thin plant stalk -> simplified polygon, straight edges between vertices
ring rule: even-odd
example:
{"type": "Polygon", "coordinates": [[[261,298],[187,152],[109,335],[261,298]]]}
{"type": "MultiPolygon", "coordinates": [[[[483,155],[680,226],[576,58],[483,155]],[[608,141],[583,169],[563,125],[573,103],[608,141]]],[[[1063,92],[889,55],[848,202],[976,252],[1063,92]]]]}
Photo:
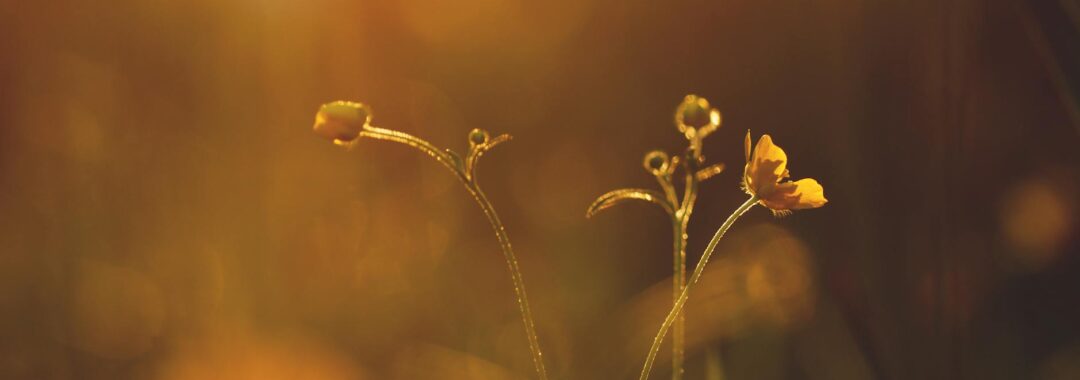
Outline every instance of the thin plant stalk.
{"type": "MultiPolygon", "coordinates": [[[[699,151],[693,147],[700,143],[692,135],[691,146],[683,155],[669,158],[662,151],[650,151],[645,158],[645,168],[652,173],[660,186],[662,192],[644,189],[618,189],[601,195],[587,210],[586,216],[589,217],[616,204],[628,200],[640,200],[650,202],[662,207],[668,215],[672,226],[673,238],[673,249],[672,306],[678,299],[686,287],[686,250],[688,238],[687,229],[701,182],[718,174],[724,170],[724,164],[715,164],[702,168],[698,168],[703,159],[699,151]],[[685,174],[685,184],[681,200],[672,181],[672,175],[677,167],[681,167],[685,174]]],[[[685,314],[680,313],[673,322],[672,367],[672,380],[682,380],[684,374],[685,352],[685,314]]]]}
{"type": "MultiPolygon", "coordinates": [[[[683,161],[685,176],[684,198],[680,204],[680,208],[673,216],[673,240],[674,244],[673,255],[673,294],[672,298],[673,306],[686,288],[686,248],[688,240],[687,229],[696,199],[699,180],[696,175],[695,161],[689,153],[683,161]]],[[[684,371],[685,353],[685,313],[679,312],[676,317],[672,330],[672,380],[682,380],[684,371]]]]}
{"type": "MultiPolygon", "coordinates": [[[[687,218],[677,218],[673,222],[674,229],[673,274],[673,290],[672,303],[676,300],[685,288],[686,274],[686,245],[688,238],[686,231],[687,218]]],[[[685,359],[685,313],[678,313],[672,328],[672,380],[682,380],[683,366],[685,359]]]]}
{"type": "Polygon", "coordinates": [[[756,196],[752,196],[732,213],[716,232],[706,248],[700,260],[696,266],[686,286],[675,302],[670,312],[666,317],[653,341],[646,359],[639,380],[647,380],[652,368],[660,346],[667,332],[672,326],[685,305],[691,289],[699,280],[709,259],[713,253],[719,241],[726,233],[738,218],[744,214],[760,200],[756,196]]]}
{"type": "Polygon", "coordinates": [[[482,210],[494,231],[508,266],[534,366],[540,380],[548,379],[526,291],[523,277],[506,231],[493,206],[479,186],[474,175],[473,165],[478,157],[488,148],[509,138],[506,136],[497,138],[489,143],[485,132],[483,144],[473,142],[468,161],[463,163],[461,158],[449,150],[441,150],[423,139],[398,131],[366,125],[359,136],[406,144],[427,154],[441,163],[455,174],[482,210]]]}
{"type": "MultiPolygon", "coordinates": [[[[695,95],[687,95],[675,111],[675,125],[690,144],[681,156],[669,157],[664,151],[654,150],[646,154],[643,163],[646,170],[655,176],[663,192],[633,188],[613,190],[600,196],[587,210],[586,217],[590,217],[598,212],[626,200],[638,200],[647,201],[661,206],[669,215],[673,233],[673,256],[672,299],[673,311],[686,289],[686,250],[688,239],[687,229],[697,196],[699,184],[723,171],[725,166],[721,163],[699,168],[704,161],[702,150],[702,140],[720,126],[721,116],[718,110],[709,106],[708,101],[695,95]],[[678,196],[671,177],[681,165],[685,178],[682,200],[678,196]]],[[[685,315],[679,310],[671,314],[667,325],[672,329],[672,380],[682,380],[684,374],[685,352],[685,315]]],[[[652,354],[655,357],[659,342],[655,343],[652,354]]]]}
{"type": "Polygon", "coordinates": [[[540,380],[547,380],[547,374],[545,369],[533,318],[527,296],[524,282],[519,265],[504,227],[490,202],[480,188],[474,182],[470,192],[487,217],[498,239],[506,260],[513,281],[515,294],[518,302],[519,309],[525,329],[535,369],[540,380]]]}

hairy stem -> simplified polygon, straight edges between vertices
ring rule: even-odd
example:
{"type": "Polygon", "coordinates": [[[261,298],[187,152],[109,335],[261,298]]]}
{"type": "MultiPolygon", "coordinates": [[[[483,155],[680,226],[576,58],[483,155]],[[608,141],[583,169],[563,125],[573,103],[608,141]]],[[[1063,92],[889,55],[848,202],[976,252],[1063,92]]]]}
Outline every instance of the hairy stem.
{"type": "Polygon", "coordinates": [[[371,126],[365,126],[359,136],[401,143],[417,149],[427,154],[442,164],[457,175],[460,179],[468,185],[468,180],[458,162],[456,162],[450,154],[445,151],[439,149],[430,143],[418,137],[399,131],[371,126]]]}
{"type": "Polygon", "coordinates": [[[523,278],[519,268],[518,262],[511,246],[509,238],[501,222],[492,205],[483,192],[474,181],[472,186],[467,186],[485,214],[494,230],[503,252],[510,272],[520,312],[525,329],[535,369],[540,380],[547,380],[547,375],[543,360],[527,295],[523,278]]]}
{"type": "Polygon", "coordinates": [[[639,380],[647,380],[662,342],[667,330],[671,328],[676,318],[681,312],[688,298],[690,290],[699,280],[710,257],[714,251],[719,241],[736,220],[748,211],[758,200],[756,196],[752,196],[732,213],[716,232],[695,268],[686,286],[674,304],[672,309],[666,317],[653,341],[646,359],[639,380]]]}
{"type": "MultiPolygon", "coordinates": [[[[678,218],[673,221],[674,260],[673,291],[672,302],[675,303],[685,288],[686,280],[686,250],[687,234],[685,230],[685,218],[678,218]]],[[[685,346],[685,314],[679,312],[672,329],[672,380],[682,380],[685,346]]]]}
{"type": "Polygon", "coordinates": [[[480,207],[490,223],[495,233],[508,265],[522,319],[525,329],[533,361],[539,380],[548,380],[540,348],[530,307],[528,302],[523,278],[521,274],[517,260],[504,227],[495,211],[493,206],[480,188],[474,177],[466,174],[465,169],[457,159],[450,153],[439,149],[423,139],[398,131],[370,126],[365,126],[360,136],[401,143],[417,149],[429,155],[441,163],[455,174],[461,181],[480,207]]]}
{"type": "MultiPolygon", "coordinates": [[[[699,181],[696,175],[698,159],[692,151],[688,151],[682,162],[685,179],[684,196],[679,210],[675,216],[674,257],[673,294],[672,301],[673,307],[686,288],[686,248],[688,240],[688,225],[697,197],[699,181]]],[[[672,328],[672,380],[682,380],[684,374],[686,314],[679,311],[672,328]]]]}
{"type": "MultiPolygon", "coordinates": [[[[686,249],[688,238],[687,229],[697,196],[698,182],[696,175],[696,158],[691,154],[687,154],[683,162],[683,168],[685,179],[684,195],[679,212],[675,216],[676,227],[674,239],[675,243],[674,256],[673,294],[672,300],[674,306],[686,288],[686,249]]],[[[682,380],[684,371],[685,353],[685,313],[679,312],[676,317],[672,330],[672,380],[682,380]]]]}

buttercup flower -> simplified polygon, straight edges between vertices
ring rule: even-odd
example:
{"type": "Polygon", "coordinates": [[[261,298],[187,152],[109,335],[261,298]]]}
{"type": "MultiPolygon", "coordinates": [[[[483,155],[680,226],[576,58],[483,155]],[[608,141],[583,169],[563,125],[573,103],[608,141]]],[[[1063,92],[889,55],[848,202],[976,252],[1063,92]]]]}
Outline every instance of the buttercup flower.
{"type": "Polygon", "coordinates": [[[333,141],[337,144],[346,144],[357,139],[361,132],[371,121],[371,112],[369,107],[361,103],[345,101],[336,101],[322,105],[316,115],[313,131],[318,135],[333,141]]]}
{"type": "Polygon", "coordinates": [[[787,157],[784,151],[773,143],[770,135],[763,135],[758,141],[755,148],[751,152],[751,138],[749,130],[744,142],[746,162],[743,180],[743,187],[748,194],[755,196],[759,199],[759,203],[773,211],[774,215],[789,213],[793,210],[815,208],[823,206],[827,201],[824,195],[823,188],[816,180],[809,178],[793,181],[783,181],[790,176],[787,166],[787,157]]]}

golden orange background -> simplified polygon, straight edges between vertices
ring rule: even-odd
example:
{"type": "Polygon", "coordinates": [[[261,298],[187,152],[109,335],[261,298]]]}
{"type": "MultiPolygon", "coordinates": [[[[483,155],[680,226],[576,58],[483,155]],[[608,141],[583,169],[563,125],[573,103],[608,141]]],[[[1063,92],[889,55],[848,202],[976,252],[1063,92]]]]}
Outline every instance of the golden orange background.
{"type": "MultiPolygon", "coordinates": [[[[1080,225],[1077,218],[1080,177],[1080,8],[1075,1],[787,1],[439,0],[7,1],[0,6],[0,361],[0,379],[522,379],[534,376],[505,264],[483,215],[450,173],[416,151],[391,143],[365,140],[348,152],[310,133],[314,111],[324,102],[348,98],[372,105],[376,124],[421,136],[439,146],[462,152],[474,127],[515,137],[483,157],[479,179],[503,218],[521,261],[549,369],[554,379],[628,379],[636,376],[649,343],[670,302],[671,228],[660,209],[633,203],[585,220],[583,211],[597,195],[619,187],[655,187],[640,163],[646,150],[682,151],[686,144],[671,121],[674,108],[688,92],[704,96],[724,113],[724,126],[704,142],[708,161],[727,163],[728,171],[704,184],[689,232],[692,265],[712,233],[745,196],[738,190],[745,130],[770,134],[787,151],[793,176],[819,179],[830,204],[778,220],[755,208],[725,238],[688,307],[688,379],[1064,379],[1080,377],[1080,225]]],[[[652,378],[669,377],[665,347],[652,378]]]]}

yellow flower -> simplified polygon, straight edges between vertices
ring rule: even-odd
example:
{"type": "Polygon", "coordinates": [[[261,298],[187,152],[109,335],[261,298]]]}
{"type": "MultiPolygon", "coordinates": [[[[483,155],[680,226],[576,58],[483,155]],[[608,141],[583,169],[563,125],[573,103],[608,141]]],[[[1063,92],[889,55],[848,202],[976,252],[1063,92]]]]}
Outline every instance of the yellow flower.
{"type": "Polygon", "coordinates": [[[816,180],[809,178],[793,181],[783,181],[790,176],[787,166],[787,157],[784,151],[773,143],[770,135],[763,135],[758,141],[755,148],[751,152],[751,137],[748,130],[745,140],[745,149],[746,163],[743,180],[743,185],[746,192],[760,199],[759,203],[773,211],[774,215],[789,213],[793,210],[815,208],[823,206],[827,201],[824,195],[823,188],[816,180]]]}
{"type": "Polygon", "coordinates": [[[337,144],[345,144],[357,139],[362,131],[371,121],[371,112],[369,107],[360,103],[345,101],[336,101],[322,105],[316,115],[313,131],[318,135],[333,141],[337,144]]]}

